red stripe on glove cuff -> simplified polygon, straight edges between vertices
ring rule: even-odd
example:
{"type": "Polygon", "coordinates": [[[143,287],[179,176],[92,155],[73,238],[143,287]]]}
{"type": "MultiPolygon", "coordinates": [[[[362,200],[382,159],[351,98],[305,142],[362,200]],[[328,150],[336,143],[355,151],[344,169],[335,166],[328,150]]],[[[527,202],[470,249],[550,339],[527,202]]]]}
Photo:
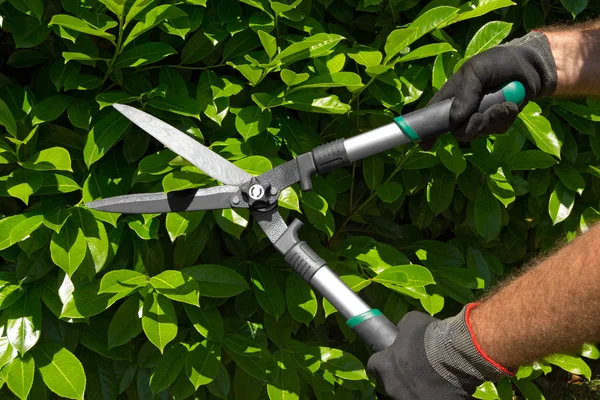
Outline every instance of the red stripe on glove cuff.
{"type": "Polygon", "coordinates": [[[516,372],[511,371],[493,360],[484,352],[476,338],[474,334],[473,329],[470,323],[470,314],[472,310],[482,303],[471,303],[466,306],[465,321],[475,347],[479,353],[485,360],[498,369],[504,373],[510,376],[515,376],[516,372]]]}

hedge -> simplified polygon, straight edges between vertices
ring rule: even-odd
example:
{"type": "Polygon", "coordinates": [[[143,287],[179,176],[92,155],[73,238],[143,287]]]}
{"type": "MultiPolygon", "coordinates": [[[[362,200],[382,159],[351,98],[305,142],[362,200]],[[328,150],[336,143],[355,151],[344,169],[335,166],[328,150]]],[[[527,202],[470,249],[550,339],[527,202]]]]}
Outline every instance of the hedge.
{"type": "MultiPolygon", "coordinates": [[[[334,138],[349,137],[390,122],[395,115],[421,108],[467,58],[544,24],[592,18],[600,9],[586,0],[530,0],[518,5],[509,0],[436,0],[184,0],[9,0],[1,2],[0,103],[0,379],[2,395],[21,398],[158,399],[343,399],[379,398],[364,368],[370,353],[333,308],[289,269],[245,210],[133,215],[110,214],[85,208],[86,201],[129,193],[162,192],[213,186],[216,182],[134,126],[110,105],[124,102],[163,119],[254,175],[261,173],[334,138]]],[[[600,136],[596,136],[596,122],[600,120],[600,100],[591,98],[585,101],[544,99],[529,103],[508,133],[461,144],[445,134],[429,152],[408,144],[313,180],[314,191],[302,193],[296,185],[282,192],[279,202],[284,218],[307,221],[300,234],[350,286],[396,323],[413,308],[441,318],[453,315],[526,261],[587,229],[600,212],[600,136]]],[[[556,354],[520,368],[516,378],[480,386],[476,399],[542,398],[534,380],[558,367],[590,379],[589,359],[600,358],[597,346],[587,343],[578,354],[556,354]]]]}

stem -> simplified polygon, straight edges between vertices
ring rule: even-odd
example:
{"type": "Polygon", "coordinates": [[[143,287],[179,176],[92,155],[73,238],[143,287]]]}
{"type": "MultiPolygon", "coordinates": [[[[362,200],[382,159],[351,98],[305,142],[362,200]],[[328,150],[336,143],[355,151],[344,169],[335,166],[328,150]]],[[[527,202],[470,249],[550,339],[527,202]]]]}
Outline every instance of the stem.
{"type": "Polygon", "coordinates": [[[116,61],[116,60],[121,53],[122,49],[122,44],[124,33],[124,28],[123,23],[121,18],[119,18],[119,26],[118,39],[113,57],[108,65],[107,70],[104,76],[100,87],[102,87],[108,78],[116,61]]]}
{"type": "MultiPolygon", "coordinates": [[[[348,104],[351,105],[360,95],[364,90],[368,88],[369,85],[373,83],[376,78],[372,77],[363,87],[352,94],[352,97],[348,104]]],[[[330,135],[325,135],[325,133],[341,116],[342,115],[338,115],[321,131],[321,135],[324,139],[325,138],[330,135]]]]}
{"type": "Polygon", "coordinates": [[[137,70],[137,72],[141,72],[149,70],[156,69],[163,67],[168,67],[181,69],[194,70],[207,70],[220,67],[226,66],[228,64],[223,63],[221,64],[220,64],[209,66],[202,67],[196,66],[171,65],[157,65],[151,66],[137,70]]]}
{"type": "MultiPolygon", "coordinates": [[[[354,178],[354,174],[355,170],[353,164],[353,183],[351,187],[351,194],[349,211],[348,215],[339,227],[328,241],[326,246],[329,246],[333,241],[345,228],[347,224],[351,219],[355,215],[371,201],[377,196],[376,192],[372,191],[367,199],[364,201],[354,209],[352,209],[352,201],[354,178]]],[[[386,179],[384,183],[390,182],[393,178],[401,169],[404,163],[408,157],[414,150],[418,148],[418,144],[410,148],[392,172],[386,179]]]]}

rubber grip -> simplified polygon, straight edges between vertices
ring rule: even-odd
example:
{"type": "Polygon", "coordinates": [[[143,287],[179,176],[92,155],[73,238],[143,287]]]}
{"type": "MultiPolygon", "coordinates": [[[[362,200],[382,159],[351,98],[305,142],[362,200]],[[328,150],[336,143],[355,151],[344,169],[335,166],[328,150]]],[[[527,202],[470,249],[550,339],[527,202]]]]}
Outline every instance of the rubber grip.
{"type": "Polygon", "coordinates": [[[344,139],[338,139],[338,140],[319,146],[313,149],[312,153],[315,166],[318,173],[323,174],[337,168],[347,166],[351,164],[344,143],[344,139]]]}
{"type": "Polygon", "coordinates": [[[305,241],[299,241],[288,250],[284,257],[286,262],[292,267],[292,269],[308,282],[309,282],[313,276],[322,266],[326,265],[326,261],[323,259],[315,252],[310,247],[305,241]]]}
{"type": "MultiPolygon", "coordinates": [[[[357,335],[364,341],[376,352],[386,349],[394,342],[398,334],[396,326],[378,310],[376,309],[364,314],[372,314],[355,325],[351,326],[357,335]]],[[[348,321],[349,325],[351,320],[361,316],[360,315],[349,320],[348,321]]]]}
{"type": "MultiPolygon", "coordinates": [[[[450,109],[454,98],[442,101],[412,112],[405,115],[396,117],[394,121],[402,131],[406,135],[414,142],[418,142],[433,139],[445,133],[455,130],[458,126],[452,126],[450,119],[450,109]]],[[[487,92],[483,97],[478,111],[482,113],[494,104],[500,104],[506,102],[513,102],[520,105],[525,100],[525,90],[523,85],[517,81],[512,81],[501,88],[487,92]]]]}

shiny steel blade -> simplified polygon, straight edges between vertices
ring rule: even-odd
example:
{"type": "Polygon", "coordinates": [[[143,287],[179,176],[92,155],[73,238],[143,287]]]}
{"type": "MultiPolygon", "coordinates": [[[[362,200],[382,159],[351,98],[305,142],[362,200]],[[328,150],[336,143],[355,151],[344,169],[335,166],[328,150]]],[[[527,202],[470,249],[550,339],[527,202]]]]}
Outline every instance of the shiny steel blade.
{"type": "Polygon", "coordinates": [[[137,213],[152,213],[175,212],[222,209],[226,208],[230,208],[230,197],[240,189],[236,186],[217,186],[212,188],[191,189],[166,193],[153,193],[135,194],[111,197],[86,203],[86,207],[102,211],[132,214],[137,213]]]}
{"type": "Polygon", "coordinates": [[[253,177],[246,172],[184,133],[155,117],[149,114],[132,107],[120,104],[113,104],[113,107],[135,124],[149,134],[158,140],[168,148],[189,161],[206,174],[223,183],[230,185],[239,185],[249,180],[253,177]]]}

